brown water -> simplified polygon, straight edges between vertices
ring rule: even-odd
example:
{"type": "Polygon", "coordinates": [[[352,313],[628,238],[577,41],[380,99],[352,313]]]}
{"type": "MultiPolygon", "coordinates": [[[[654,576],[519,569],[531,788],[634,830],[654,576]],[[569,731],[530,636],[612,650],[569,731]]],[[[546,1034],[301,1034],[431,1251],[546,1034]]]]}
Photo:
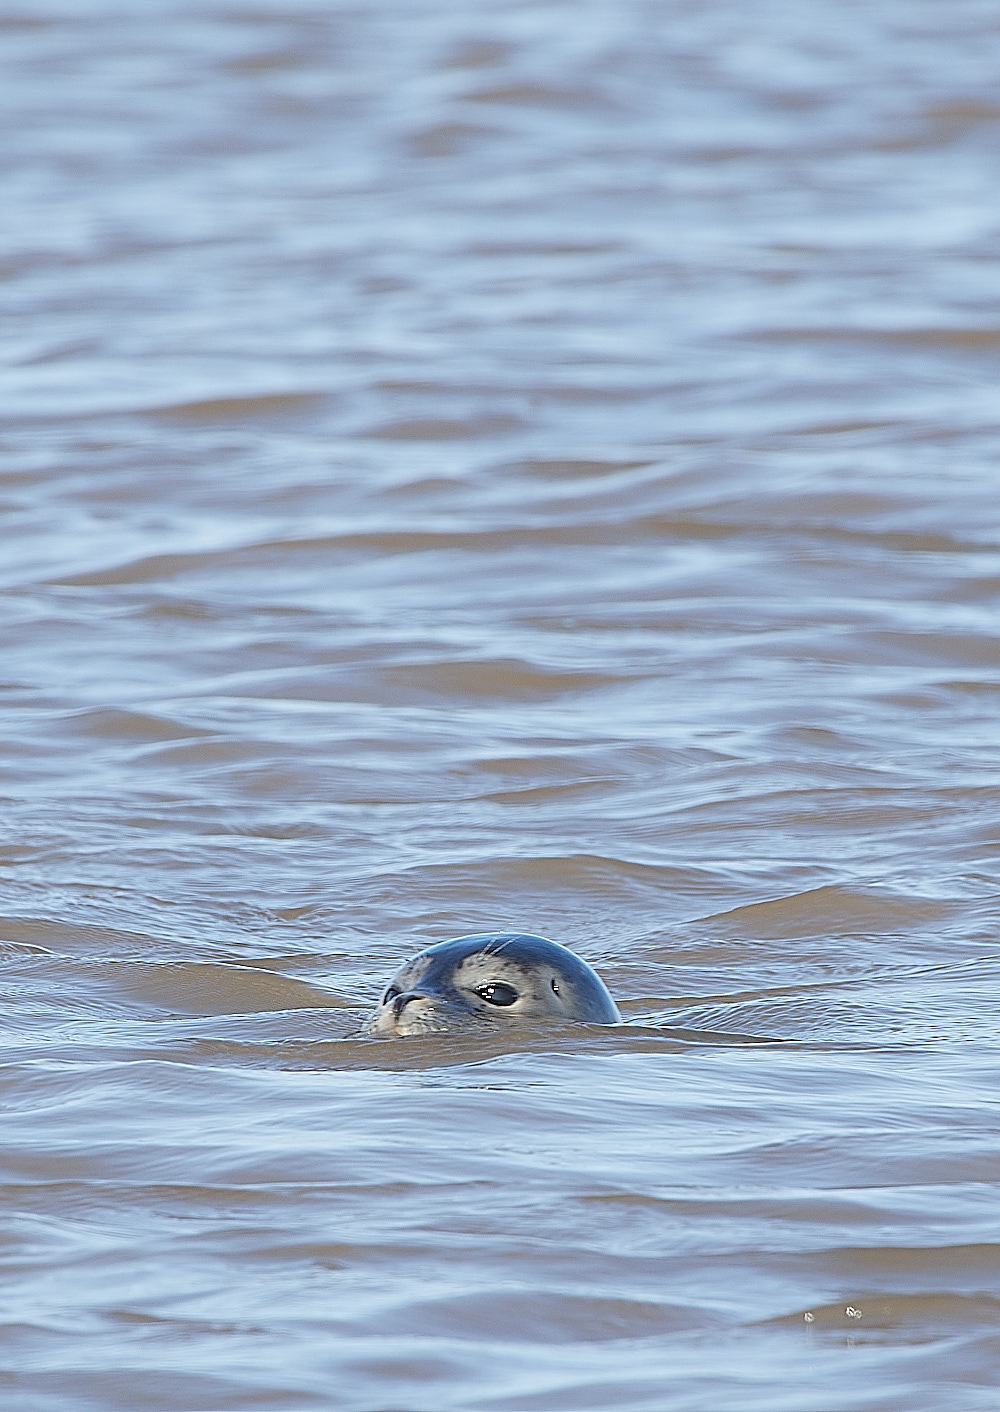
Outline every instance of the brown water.
{"type": "Polygon", "coordinates": [[[774,3],[561,0],[259,0],[10,0],[0,9],[3,359],[3,994],[2,1412],[851,1412],[995,1410],[1000,1369],[1000,1179],[997,892],[1000,779],[1000,243],[997,7],[977,0],[774,3]],[[510,926],[554,936],[597,964],[627,1016],[623,1029],[569,1026],[504,1042],[364,1040],[358,1028],[398,960],[434,939],[510,926]]]}

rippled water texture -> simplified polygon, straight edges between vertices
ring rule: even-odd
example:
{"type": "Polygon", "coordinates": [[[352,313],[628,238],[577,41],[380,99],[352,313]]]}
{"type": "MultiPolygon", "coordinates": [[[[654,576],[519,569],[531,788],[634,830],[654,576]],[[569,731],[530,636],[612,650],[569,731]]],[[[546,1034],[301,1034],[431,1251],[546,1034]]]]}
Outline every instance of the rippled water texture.
{"type": "Polygon", "coordinates": [[[7,0],[0,9],[2,413],[3,994],[2,1409],[14,1412],[995,1412],[1000,1374],[1000,1180],[997,893],[1000,667],[999,12],[980,1],[372,0],[7,0]],[[450,935],[512,927],[555,937],[595,964],[622,1005],[625,1027],[544,1027],[492,1039],[366,1040],[359,1027],[402,957],[450,935]]]}

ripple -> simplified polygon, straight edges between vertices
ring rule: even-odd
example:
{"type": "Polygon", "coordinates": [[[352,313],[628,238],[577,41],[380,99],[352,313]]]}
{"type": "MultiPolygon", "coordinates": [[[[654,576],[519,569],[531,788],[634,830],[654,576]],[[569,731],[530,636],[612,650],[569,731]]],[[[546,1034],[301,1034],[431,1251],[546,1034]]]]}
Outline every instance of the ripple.
{"type": "Polygon", "coordinates": [[[519,1292],[506,1290],[454,1299],[426,1301],[380,1315],[379,1328],[404,1337],[415,1334],[456,1338],[508,1341],[530,1338],[534,1342],[604,1342],[656,1337],[676,1330],[702,1326],[710,1321],[699,1317],[693,1309],[621,1297],[617,1299],[573,1295],[554,1290],[519,1292]]]}
{"type": "Polygon", "coordinates": [[[486,416],[461,420],[457,419],[433,418],[399,420],[369,429],[360,434],[368,438],[392,441],[410,442],[463,440],[480,437],[490,437],[515,431],[521,425],[515,417],[486,416]]]}
{"type": "Polygon", "coordinates": [[[1000,1326],[1000,1298],[983,1295],[968,1296],[946,1293],[923,1294],[866,1294],[835,1304],[821,1305],[771,1322],[779,1326],[800,1324],[825,1332],[848,1332],[854,1337],[891,1331],[924,1338],[952,1336],[956,1330],[970,1330],[1000,1326]]]}
{"type": "Polygon", "coordinates": [[[825,886],[771,901],[751,904],[699,919],[699,923],[739,934],[763,938],[905,932],[931,923],[940,924],[954,914],[954,906],[921,897],[908,898],[888,893],[855,891],[837,886],[825,886]]]}
{"type": "Polygon", "coordinates": [[[87,736],[125,741],[146,742],[182,740],[207,734],[202,728],[157,716],[114,709],[92,709],[74,713],[64,718],[64,727],[72,732],[87,736]]]}
{"type": "Polygon", "coordinates": [[[220,397],[162,406],[148,409],[146,415],[172,419],[184,422],[242,422],[248,419],[295,416],[318,408],[326,400],[324,394],[309,392],[269,393],[252,396],[220,397]]]}

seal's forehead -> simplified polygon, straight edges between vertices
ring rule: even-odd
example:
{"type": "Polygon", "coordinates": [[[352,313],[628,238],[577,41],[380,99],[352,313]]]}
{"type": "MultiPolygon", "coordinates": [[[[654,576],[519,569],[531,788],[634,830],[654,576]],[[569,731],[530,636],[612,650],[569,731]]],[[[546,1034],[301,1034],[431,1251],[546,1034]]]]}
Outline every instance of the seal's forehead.
{"type": "Polygon", "coordinates": [[[524,960],[479,944],[473,949],[460,948],[456,954],[448,950],[435,954],[430,951],[421,954],[409,965],[414,978],[427,985],[474,984],[490,977],[527,976],[538,968],[524,960]]]}
{"type": "Polygon", "coordinates": [[[482,948],[466,955],[456,962],[441,960],[440,965],[445,966],[456,976],[508,975],[513,974],[524,976],[537,972],[539,967],[525,959],[488,949],[482,948]]]}
{"type": "Polygon", "coordinates": [[[473,934],[433,945],[407,963],[398,974],[407,985],[420,984],[446,986],[461,978],[483,980],[492,972],[498,977],[513,972],[526,979],[541,972],[559,974],[568,982],[579,983],[589,968],[573,953],[556,943],[536,935],[510,932],[473,934]]]}
{"type": "Polygon", "coordinates": [[[393,983],[409,986],[417,984],[446,984],[462,970],[481,972],[484,966],[514,964],[520,969],[538,964],[539,958],[531,948],[520,944],[543,940],[514,933],[485,933],[462,937],[433,945],[404,962],[393,977],[393,983]]]}
{"type": "Polygon", "coordinates": [[[435,959],[447,960],[455,966],[464,959],[478,954],[494,956],[532,966],[543,964],[558,965],[576,960],[572,953],[555,943],[537,935],[513,932],[494,933],[468,935],[434,945],[422,954],[435,959]]]}

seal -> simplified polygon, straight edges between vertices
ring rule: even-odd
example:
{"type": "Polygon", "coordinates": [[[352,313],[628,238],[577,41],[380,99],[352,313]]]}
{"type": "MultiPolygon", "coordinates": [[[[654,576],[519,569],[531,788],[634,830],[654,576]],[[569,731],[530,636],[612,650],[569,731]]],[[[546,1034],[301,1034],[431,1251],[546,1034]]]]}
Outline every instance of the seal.
{"type": "Polygon", "coordinates": [[[551,1018],[603,1024],[620,1024],[621,1014],[606,987],[594,970],[572,951],[544,937],[513,932],[468,935],[433,945],[405,963],[390,981],[379,1007],[365,1028],[367,1034],[381,1037],[482,1032],[499,1027],[531,1025],[551,1018]]]}

